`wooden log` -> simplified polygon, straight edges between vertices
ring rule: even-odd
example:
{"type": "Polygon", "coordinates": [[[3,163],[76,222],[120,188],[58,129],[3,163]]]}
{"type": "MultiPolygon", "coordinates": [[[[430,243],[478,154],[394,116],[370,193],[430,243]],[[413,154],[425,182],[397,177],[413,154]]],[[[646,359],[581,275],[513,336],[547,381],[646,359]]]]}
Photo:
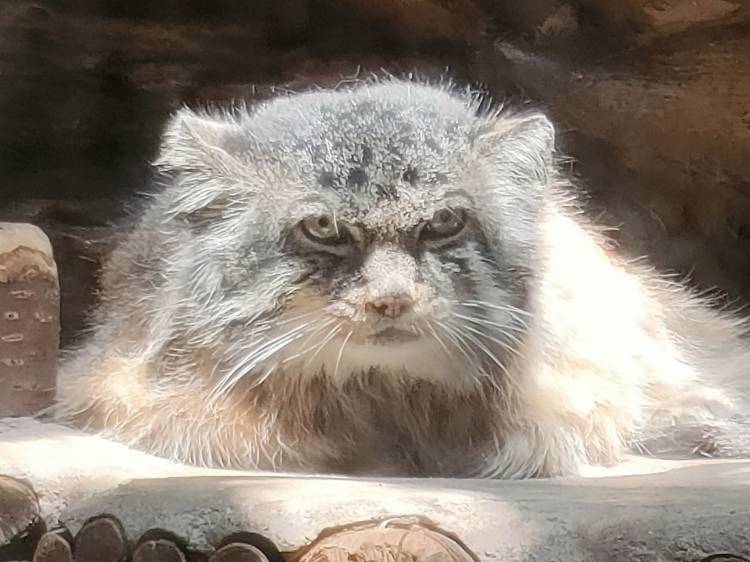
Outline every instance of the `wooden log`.
{"type": "Polygon", "coordinates": [[[268,560],[262,551],[253,545],[242,543],[230,543],[217,550],[211,557],[208,562],[268,562],[268,560]]]}
{"type": "Polygon", "coordinates": [[[264,535],[255,532],[243,531],[238,531],[225,536],[217,546],[217,551],[228,545],[240,544],[252,546],[263,555],[263,559],[267,562],[286,562],[286,559],[278,549],[275,543],[264,535]]]}
{"type": "Polygon", "coordinates": [[[35,549],[33,558],[33,562],[73,562],[71,539],[68,532],[63,529],[59,529],[45,533],[40,540],[35,549]]]}
{"type": "Polygon", "coordinates": [[[0,547],[6,545],[30,529],[40,515],[38,499],[33,489],[26,483],[16,478],[0,474],[0,547]]]}
{"type": "Polygon", "coordinates": [[[365,560],[369,562],[387,562],[393,560],[425,560],[464,562],[479,562],[479,557],[474,553],[456,536],[439,528],[436,524],[427,518],[416,516],[385,518],[353,523],[323,530],[313,542],[298,550],[289,557],[289,562],[345,562],[353,560],[365,560]]]}
{"type": "Polygon", "coordinates": [[[76,562],[124,562],[128,557],[129,552],[127,535],[122,525],[115,517],[108,515],[99,515],[91,518],[83,524],[75,538],[74,547],[74,558],[76,562]]]}
{"type": "Polygon", "coordinates": [[[144,541],[133,551],[132,562],[186,562],[186,557],[175,543],[166,539],[144,541]]]}
{"type": "Polygon", "coordinates": [[[26,224],[0,223],[0,385],[4,390],[0,395],[0,416],[32,415],[51,404],[55,391],[56,360],[59,343],[59,286],[56,267],[49,238],[38,227],[26,224]]]}
{"type": "Polygon", "coordinates": [[[125,221],[121,210],[109,200],[70,201],[50,199],[30,199],[20,203],[9,205],[0,211],[0,220],[15,221],[25,220],[42,228],[50,240],[57,265],[60,289],[60,322],[61,326],[60,345],[64,348],[76,343],[78,337],[87,326],[90,311],[96,302],[98,273],[105,258],[123,233],[125,221]]]}

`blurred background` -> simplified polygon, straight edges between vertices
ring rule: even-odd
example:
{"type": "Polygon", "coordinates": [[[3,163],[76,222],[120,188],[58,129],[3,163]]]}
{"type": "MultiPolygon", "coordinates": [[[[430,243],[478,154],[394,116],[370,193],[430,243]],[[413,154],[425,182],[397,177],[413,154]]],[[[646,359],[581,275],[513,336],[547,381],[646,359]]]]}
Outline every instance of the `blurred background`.
{"type": "Polygon", "coordinates": [[[98,265],[130,218],[126,211],[139,192],[148,191],[151,161],[166,117],[181,104],[201,106],[264,98],[280,91],[341,84],[376,73],[435,78],[446,76],[484,91],[499,103],[532,104],[547,111],[559,126],[559,149],[570,156],[569,171],[587,192],[586,204],[595,220],[621,229],[613,235],[627,256],[647,255],[657,267],[688,276],[697,288],[718,287],[741,304],[750,294],[750,0],[48,0],[44,1],[0,0],[0,220],[26,221],[42,226],[53,242],[61,278],[63,346],[74,342],[85,325],[85,312],[94,303],[98,265]]]}

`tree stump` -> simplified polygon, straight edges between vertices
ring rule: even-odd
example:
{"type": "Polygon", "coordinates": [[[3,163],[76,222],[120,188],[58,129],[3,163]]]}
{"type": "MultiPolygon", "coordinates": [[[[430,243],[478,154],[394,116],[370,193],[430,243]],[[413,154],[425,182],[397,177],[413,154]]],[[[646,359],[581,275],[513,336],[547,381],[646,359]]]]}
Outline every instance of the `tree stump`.
{"type": "Polygon", "coordinates": [[[42,409],[50,405],[54,397],[57,353],[59,344],[59,288],[56,265],[54,261],[51,244],[42,230],[33,225],[20,223],[0,223],[0,385],[4,390],[0,395],[0,416],[24,416],[36,414],[42,409]]]}

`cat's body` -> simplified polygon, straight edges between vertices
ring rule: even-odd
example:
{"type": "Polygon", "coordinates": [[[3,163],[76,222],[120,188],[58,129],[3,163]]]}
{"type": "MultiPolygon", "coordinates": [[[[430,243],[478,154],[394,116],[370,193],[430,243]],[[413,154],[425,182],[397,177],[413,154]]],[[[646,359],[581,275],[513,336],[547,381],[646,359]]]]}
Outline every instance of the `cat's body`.
{"type": "Polygon", "coordinates": [[[470,97],[423,85],[393,81],[359,85],[351,90],[292,95],[229,118],[180,113],[169,123],[159,164],[170,177],[127,240],[114,252],[103,274],[102,301],[89,342],[62,366],[56,416],[147,450],[179,460],[212,466],[368,474],[519,477],[573,474],[590,464],[613,464],[631,444],[667,443],[677,451],[706,444],[705,429],[718,429],[719,453],[742,454],[731,417],[746,410],[750,387],[750,364],[744,324],[642,267],[622,261],[583,218],[554,167],[554,129],[542,115],[479,114],[470,97]]]}

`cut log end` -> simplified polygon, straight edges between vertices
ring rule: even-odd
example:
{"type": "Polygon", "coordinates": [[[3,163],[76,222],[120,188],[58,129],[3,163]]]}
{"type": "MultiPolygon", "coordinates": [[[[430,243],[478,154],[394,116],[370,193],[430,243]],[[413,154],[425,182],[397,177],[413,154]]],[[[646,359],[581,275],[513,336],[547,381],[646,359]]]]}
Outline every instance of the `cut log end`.
{"type": "Polygon", "coordinates": [[[144,542],[137,547],[133,553],[132,562],[186,562],[186,557],[177,545],[172,541],[165,539],[159,539],[157,540],[151,540],[144,542]]]}
{"type": "Polygon", "coordinates": [[[4,546],[14,540],[19,538],[33,526],[34,522],[38,520],[40,514],[37,496],[30,486],[18,479],[8,476],[0,475],[0,546],[4,546]]]}
{"type": "Polygon", "coordinates": [[[75,539],[74,554],[76,562],[124,562],[128,556],[128,542],[126,533],[121,523],[114,517],[103,515],[91,519],[82,526],[75,539]]]}
{"type": "Polygon", "coordinates": [[[473,553],[454,535],[441,529],[426,517],[395,517],[390,519],[366,521],[324,530],[314,542],[298,551],[290,558],[290,562],[341,562],[365,560],[369,562],[380,562],[409,560],[426,561],[478,562],[479,558],[473,553]]]}
{"type": "Polygon", "coordinates": [[[71,541],[66,531],[62,530],[55,530],[44,534],[37,545],[34,553],[33,562],[72,562],[73,558],[72,552],[71,541]]]}
{"type": "Polygon", "coordinates": [[[18,223],[0,222],[0,283],[9,283],[40,278],[46,278],[57,282],[57,269],[53,257],[53,251],[50,241],[44,232],[37,226],[25,223],[18,223]]]}
{"type": "Polygon", "coordinates": [[[241,543],[231,543],[217,550],[210,559],[210,562],[269,562],[268,559],[262,551],[256,547],[252,545],[241,543]]]}

